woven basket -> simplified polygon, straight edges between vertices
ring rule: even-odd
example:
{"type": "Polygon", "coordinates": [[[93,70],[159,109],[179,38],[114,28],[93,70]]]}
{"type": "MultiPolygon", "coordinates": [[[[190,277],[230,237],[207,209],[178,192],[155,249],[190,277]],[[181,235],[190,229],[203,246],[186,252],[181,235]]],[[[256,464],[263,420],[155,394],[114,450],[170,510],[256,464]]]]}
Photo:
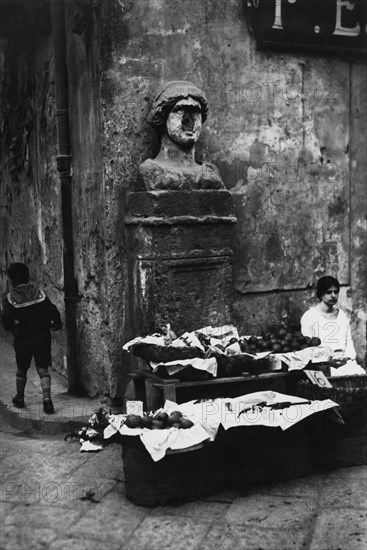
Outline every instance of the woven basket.
{"type": "Polygon", "coordinates": [[[154,462],[142,443],[139,437],[126,436],[122,437],[122,452],[126,494],[127,498],[135,504],[148,507],[169,504],[176,504],[202,498],[217,493],[223,489],[224,481],[224,462],[222,448],[216,442],[203,444],[198,448],[168,454],[158,462],[154,462]]]}
{"type": "Polygon", "coordinates": [[[367,463],[367,375],[352,375],[348,376],[333,377],[328,380],[333,384],[332,388],[320,387],[303,380],[298,382],[297,391],[298,395],[312,400],[319,400],[330,399],[338,403],[340,412],[346,425],[330,423],[329,411],[327,410],[318,415],[318,422],[314,431],[311,443],[311,463],[314,470],[319,471],[350,466],[355,466],[367,463]]]}
{"type": "Polygon", "coordinates": [[[329,380],[333,387],[331,388],[318,386],[313,384],[307,380],[301,380],[298,384],[298,395],[313,400],[319,400],[330,399],[338,403],[341,407],[356,406],[366,406],[367,402],[367,375],[353,375],[349,376],[332,377],[329,380]]]}
{"type": "Polygon", "coordinates": [[[279,428],[261,426],[239,427],[232,428],[221,434],[222,443],[226,451],[225,467],[226,487],[232,489],[242,490],[251,485],[258,483],[272,482],[300,477],[310,474],[311,470],[309,447],[309,427],[310,421],[307,419],[284,431],[279,428]]]}
{"type": "Polygon", "coordinates": [[[302,380],[298,382],[297,390],[297,394],[302,397],[312,400],[322,400],[329,399],[339,404],[339,410],[342,415],[345,422],[353,428],[359,427],[363,422],[367,421],[367,375],[350,375],[350,376],[331,377],[329,380],[333,387],[331,388],[317,386],[308,381],[302,380]]]}

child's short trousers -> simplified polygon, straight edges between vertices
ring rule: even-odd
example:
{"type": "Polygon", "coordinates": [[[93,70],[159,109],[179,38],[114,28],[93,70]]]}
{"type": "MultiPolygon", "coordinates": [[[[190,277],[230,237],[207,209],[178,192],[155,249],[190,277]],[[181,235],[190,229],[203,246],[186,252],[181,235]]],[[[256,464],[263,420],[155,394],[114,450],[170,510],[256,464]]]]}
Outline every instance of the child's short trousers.
{"type": "Polygon", "coordinates": [[[34,357],[36,368],[45,368],[51,365],[51,335],[49,331],[46,332],[36,333],[23,336],[17,336],[14,341],[14,348],[15,350],[17,367],[19,371],[25,374],[28,370],[31,364],[32,358],[34,357]]]}

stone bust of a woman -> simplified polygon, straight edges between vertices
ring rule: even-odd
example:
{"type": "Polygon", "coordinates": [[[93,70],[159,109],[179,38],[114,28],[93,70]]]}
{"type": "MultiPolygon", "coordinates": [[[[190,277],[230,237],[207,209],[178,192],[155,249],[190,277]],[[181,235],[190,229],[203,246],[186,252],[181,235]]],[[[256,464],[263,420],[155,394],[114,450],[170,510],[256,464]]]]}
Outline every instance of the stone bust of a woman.
{"type": "Polygon", "coordinates": [[[148,118],[149,123],[161,135],[161,145],[159,153],[154,159],[148,159],[139,166],[139,187],[148,190],[192,190],[225,188],[217,168],[214,164],[205,162],[200,164],[195,161],[195,144],[199,138],[202,126],[207,117],[208,107],[205,95],[197,86],[188,81],[172,81],[165,84],[156,91],[148,118]]]}

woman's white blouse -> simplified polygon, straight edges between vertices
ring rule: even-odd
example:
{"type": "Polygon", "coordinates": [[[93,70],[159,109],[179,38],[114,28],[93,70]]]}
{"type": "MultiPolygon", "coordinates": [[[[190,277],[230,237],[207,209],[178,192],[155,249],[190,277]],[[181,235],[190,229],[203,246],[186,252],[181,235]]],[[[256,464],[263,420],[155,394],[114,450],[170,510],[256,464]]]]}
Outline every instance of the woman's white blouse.
{"type": "Polygon", "coordinates": [[[342,355],[351,359],[356,359],[356,354],[351,333],[350,324],[346,314],[341,310],[339,310],[336,319],[329,319],[324,317],[314,306],[304,313],[301,319],[301,331],[304,336],[317,337],[321,339],[321,344],[328,347],[333,351],[343,351],[342,355]]]}

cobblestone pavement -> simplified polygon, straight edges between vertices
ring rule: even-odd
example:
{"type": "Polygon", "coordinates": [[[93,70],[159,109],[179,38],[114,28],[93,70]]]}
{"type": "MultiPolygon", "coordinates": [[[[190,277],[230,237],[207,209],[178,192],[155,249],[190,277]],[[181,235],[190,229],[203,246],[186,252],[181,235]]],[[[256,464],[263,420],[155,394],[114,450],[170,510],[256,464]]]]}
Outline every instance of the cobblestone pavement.
{"type": "Polygon", "coordinates": [[[25,434],[5,425],[1,432],[1,528],[0,549],[5,550],[152,550],[173,549],[177,550],[254,549],[367,550],[367,466],[352,467],[284,482],[251,487],[244,493],[225,492],[206,499],[178,506],[147,508],[137,506],[128,501],[125,496],[120,444],[114,443],[97,453],[80,453],[78,441],[64,441],[64,434],[54,435],[25,434]]]}
{"type": "MultiPolygon", "coordinates": [[[[10,343],[0,340],[0,403],[3,421],[0,431],[0,518],[0,550],[217,550],[260,550],[297,549],[314,550],[367,550],[367,467],[361,465],[283,482],[251,486],[244,492],[224,492],[205,499],[178,506],[147,508],[134,505],[126,497],[120,444],[114,443],[97,453],[81,453],[78,441],[64,441],[64,436],[87,422],[93,411],[102,404],[98,399],[78,398],[69,394],[64,380],[57,373],[52,374],[55,415],[43,415],[38,377],[33,365],[30,370],[26,393],[26,409],[15,409],[11,401],[14,390],[15,364],[13,350],[10,343]]],[[[351,453],[361,458],[361,464],[366,463],[366,444],[351,453]]]]}
{"type": "Polygon", "coordinates": [[[46,415],[43,410],[40,380],[33,361],[27,375],[27,383],[25,391],[25,401],[26,405],[24,409],[16,409],[12,402],[12,398],[15,394],[15,376],[16,370],[15,355],[13,347],[9,340],[4,339],[0,330],[0,401],[1,413],[8,423],[23,432],[56,434],[65,431],[72,431],[85,425],[94,411],[103,404],[98,398],[78,397],[69,393],[66,379],[54,371],[51,371],[51,390],[52,398],[56,413],[52,415],[46,415]]]}

